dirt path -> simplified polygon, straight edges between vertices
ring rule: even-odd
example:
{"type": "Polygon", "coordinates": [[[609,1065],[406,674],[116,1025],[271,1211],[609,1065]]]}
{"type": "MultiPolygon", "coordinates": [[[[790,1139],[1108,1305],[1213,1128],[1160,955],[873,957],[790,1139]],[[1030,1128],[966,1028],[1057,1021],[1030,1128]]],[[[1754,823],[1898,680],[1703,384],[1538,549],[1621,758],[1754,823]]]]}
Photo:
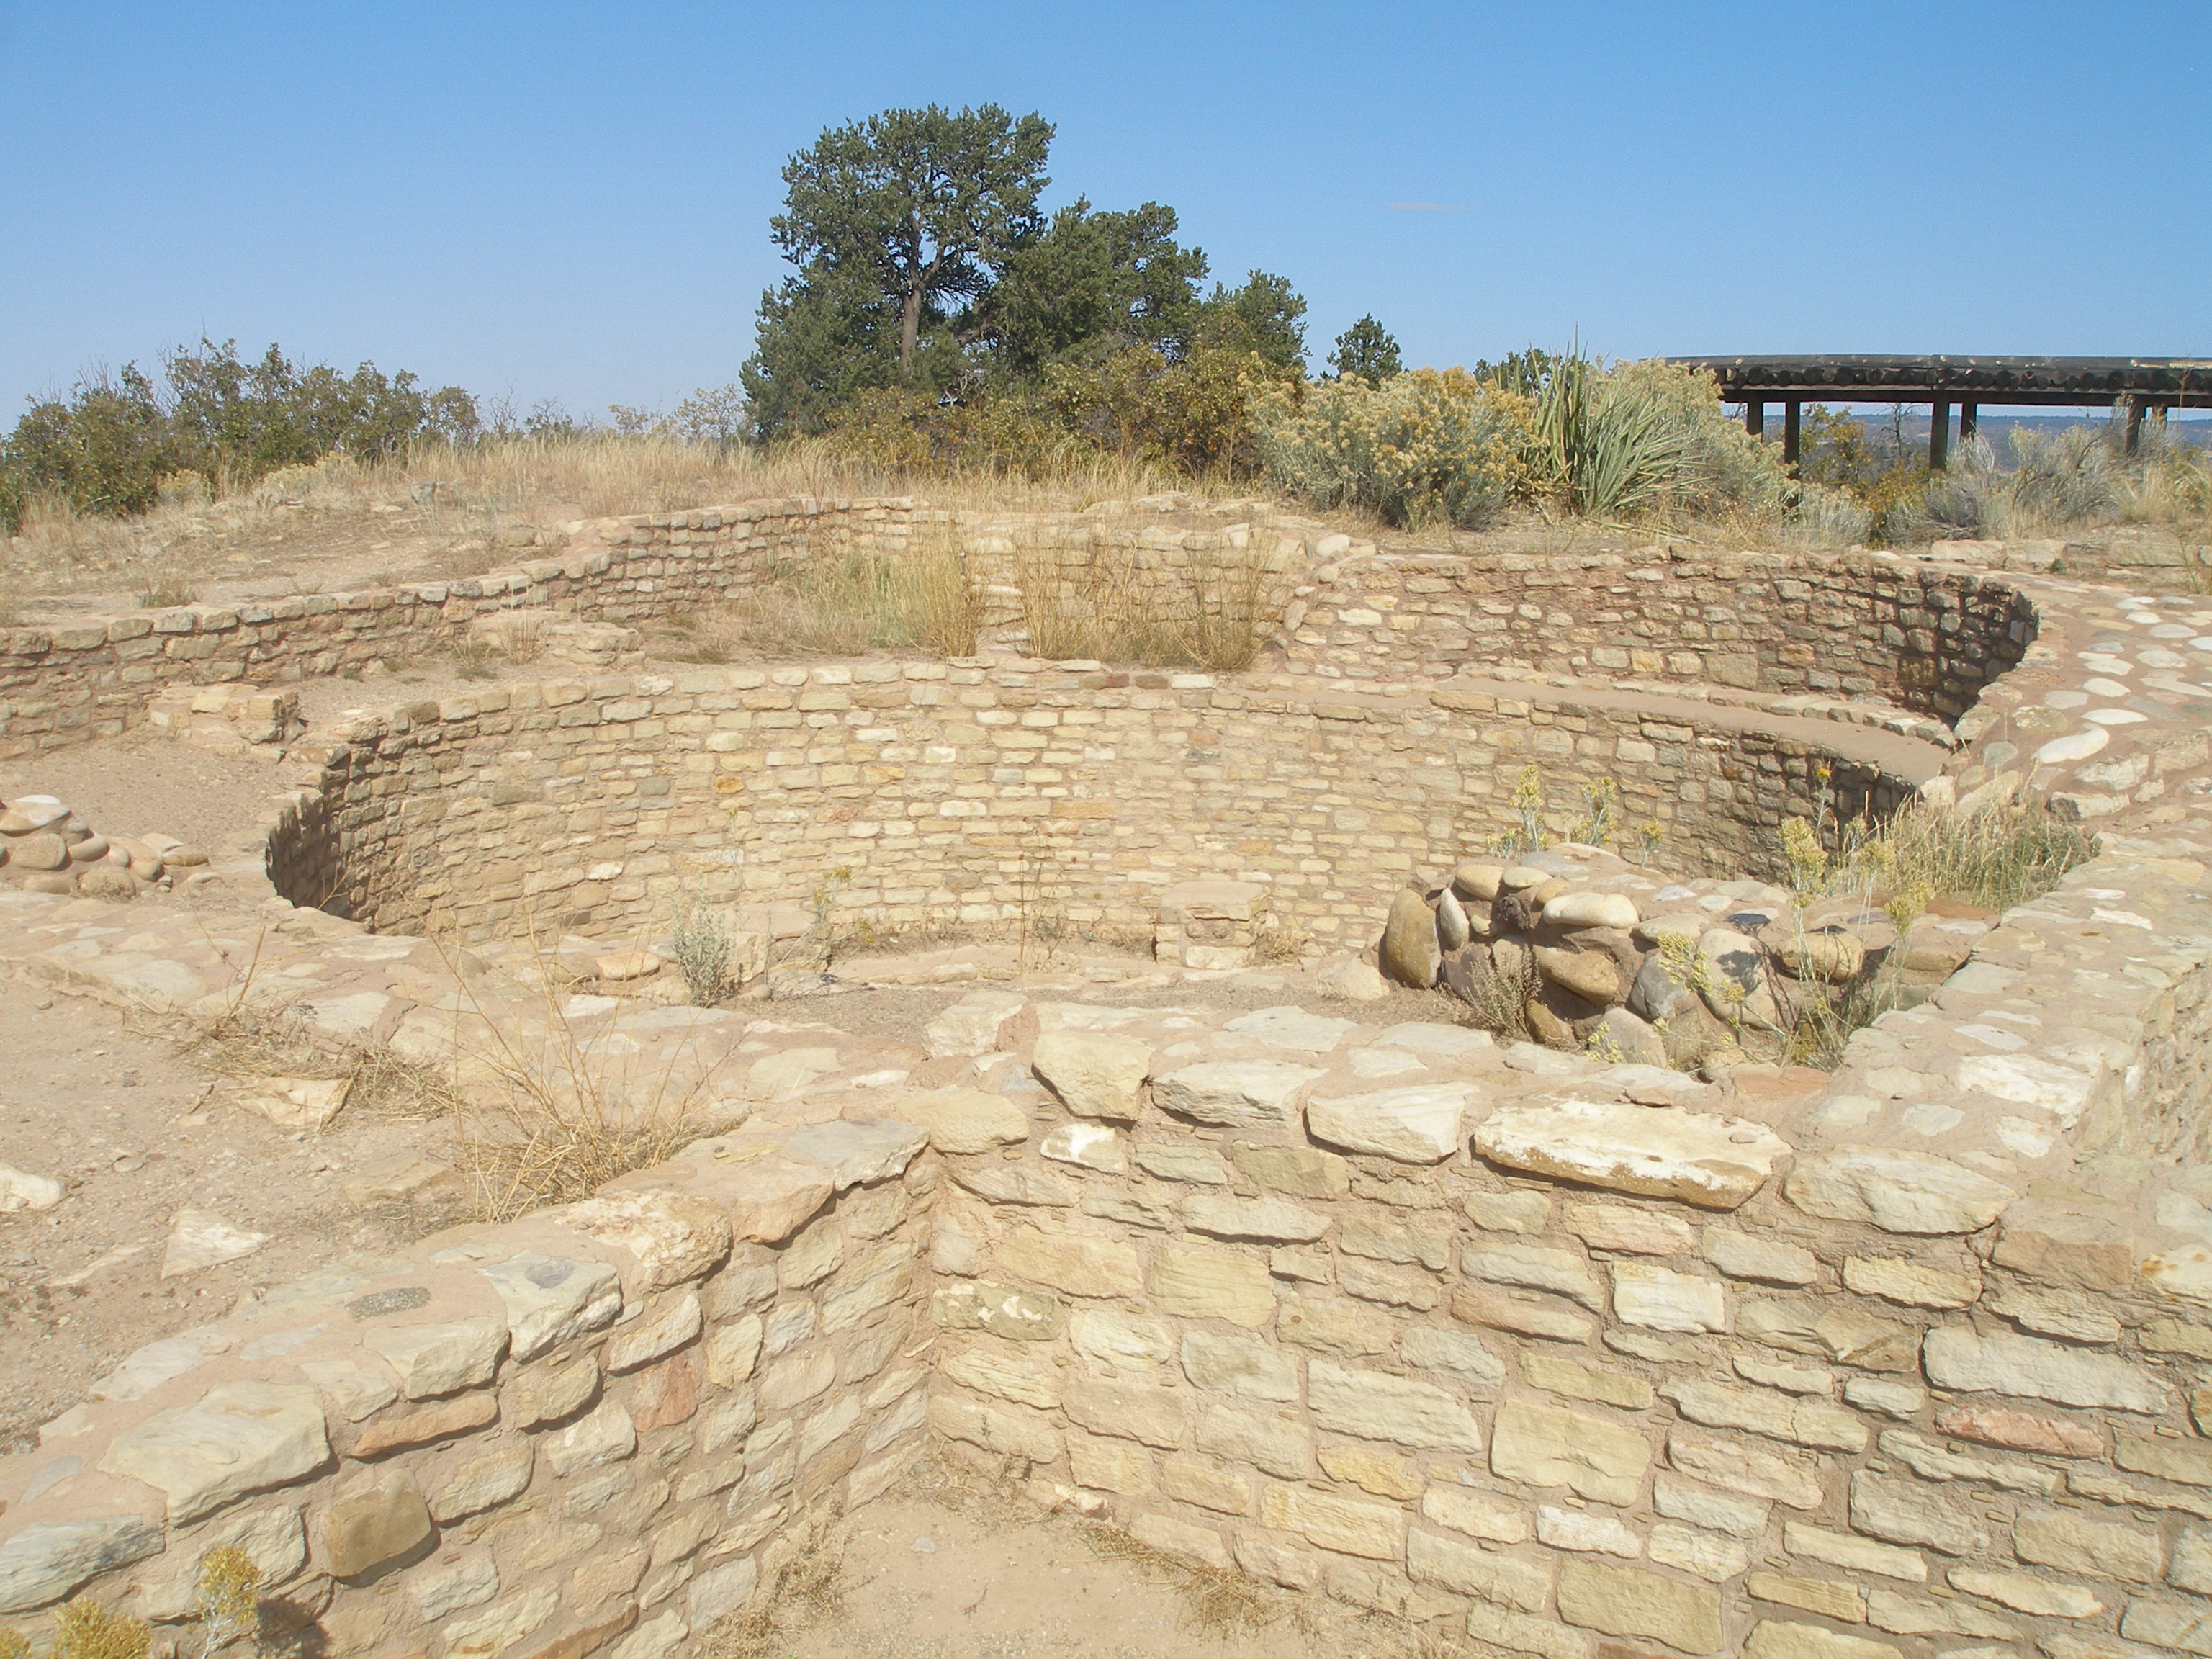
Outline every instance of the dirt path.
{"type": "Polygon", "coordinates": [[[0,976],[0,1164],[67,1182],[68,1194],[52,1210],[0,1212],[0,1453],[33,1444],[37,1425],[82,1399],[92,1383],[135,1348],[224,1315],[245,1295],[329,1266],[350,1252],[387,1252],[455,1218],[436,1206],[351,1203],[344,1186],[414,1146],[423,1127],[368,1114],[343,1115],[321,1136],[280,1130],[265,1118],[229,1103],[225,1085],[185,1057],[172,1035],[125,1020],[115,1008],[58,992],[35,978],[0,976]],[[164,1250],[178,1212],[203,1211],[265,1241],[236,1260],[164,1277],[164,1250]]]}

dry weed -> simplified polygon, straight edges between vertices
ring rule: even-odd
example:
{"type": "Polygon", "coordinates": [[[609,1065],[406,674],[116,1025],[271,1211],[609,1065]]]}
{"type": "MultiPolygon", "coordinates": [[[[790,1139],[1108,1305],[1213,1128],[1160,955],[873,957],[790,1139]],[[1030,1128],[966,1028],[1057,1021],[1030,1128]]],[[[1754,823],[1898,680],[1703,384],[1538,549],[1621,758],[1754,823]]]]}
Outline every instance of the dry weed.
{"type": "Polygon", "coordinates": [[[538,1033],[534,1036],[490,1015],[477,1000],[471,982],[453,970],[463,1005],[456,1015],[456,1059],[448,1120],[453,1159],[468,1188],[474,1212],[486,1221],[506,1221],[542,1206],[580,1200],[622,1175],[664,1161],[687,1144],[720,1126],[710,1089],[715,1067],[696,1068],[690,1042],[672,1045],[659,1067],[634,1076],[623,1058],[629,1045],[617,1028],[586,1042],[577,1036],[562,1011],[561,978],[533,927],[529,940],[538,959],[538,1033]]]}
{"type": "Polygon", "coordinates": [[[1233,1571],[1210,1566],[1154,1549],[1121,1527],[1105,1522],[1086,1522],[1081,1529],[1085,1542],[1101,1558],[1127,1562],[1152,1580],[1170,1585],[1184,1598],[1189,1626],[1200,1636],[1217,1639],[1252,1632],[1282,1617],[1281,1598],[1269,1595],[1251,1580],[1233,1571]]]}
{"type": "Polygon", "coordinates": [[[755,1594],[744,1609],[726,1616],[706,1632],[702,1646],[706,1659],[771,1659],[796,1635],[841,1618],[844,1612],[843,1535],[834,1514],[822,1514],[786,1540],[789,1552],[770,1583],[755,1594]]]}

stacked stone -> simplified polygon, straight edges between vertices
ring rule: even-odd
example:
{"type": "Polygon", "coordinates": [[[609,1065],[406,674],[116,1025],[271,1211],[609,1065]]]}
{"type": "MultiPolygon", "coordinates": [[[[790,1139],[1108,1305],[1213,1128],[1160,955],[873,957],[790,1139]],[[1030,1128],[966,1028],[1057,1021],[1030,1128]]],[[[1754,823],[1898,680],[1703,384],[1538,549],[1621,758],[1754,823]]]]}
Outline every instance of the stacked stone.
{"type": "Polygon", "coordinates": [[[2019,662],[2035,634],[2034,609],[2018,581],[1883,554],[1718,553],[1652,546],[1624,554],[1510,555],[1382,554],[1324,563],[1297,593],[1286,671],[1343,681],[1449,677],[1470,660],[1547,675],[1619,677],[1778,692],[1888,696],[1918,712],[1955,719],[1991,680],[2019,662]]]}
{"type": "Polygon", "coordinates": [[[1655,1066],[1715,1052],[1735,1055],[1784,1032],[1812,1000],[1833,1000],[1864,975],[1888,972],[1900,1006],[1917,1006],[1965,961],[1996,914],[1959,901],[1935,899],[1900,932],[1876,902],[1888,896],[1872,890],[1801,902],[1786,889],[1753,880],[1668,882],[1595,848],[1566,844],[1510,865],[1475,860],[1458,865],[1449,882],[1401,889],[1386,919],[1376,956],[1388,976],[1419,989],[1442,985],[1479,1008],[1490,1006],[1484,981],[1539,988],[1520,1012],[1532,1031],[1553,1048],[1591,1047],[1655,1066]]]}
{"type": "MultiPolygon", "coordinates": [[[[305,595],[232,606],[206,604],[0,630],[0,759],[21,757],[122,732],[145,720],[149,698],[170,687],[281,682],[362,669],[374,661],[431,655],[465,639],[476,618],[516,608],[554,611],[600,623],[633,621],[716,604],[789,560],[853,547],[893,550],[905,546],[912,503],[901,499],[823,501],[799,496],[587,522],[530,538],[534,545],[562,544],[562,556],[478,577],[339,594],[305,595]]],[[[610,660],[621,639],[586,629],[570,635],[575,648],[599,666],[610,660]]]]}
{"type": "Polygon", "coordinates": [[[1272,921],[1270,890],[1262,884],[1246,882],[1203,881],[1176,884],[1162,895],[1154,939],[1156,960],[1200,970],[1229,970],[1251,966],[1261,935],[1272,921]]]}
{"type": "MultiPolygon", "coordinates": [[[[1416,1024],[1380,1032],[1280,1008],[1196,1033],[1170,1012],[1039,1004],[979,996],[933,1030],[945,1052],[964,1045],[1004,1092],[951,1091],[905,1103],[950,1166],[935,1228],[938,1431],[995,1460],[1025,1460],[1036,1496],[1118,1521],[1156,1549],[1553,1659],[1663,1651],[1785,1659],[1884,1659],[1975,1651],[2087,1659],[2149,1648],[2197,1652],[2211,1626],[2212,1468],[2198,1368],[2212,1358],[2212,1269],[2143,1249],[2160,1228],[2143,1218],[2130,1246],[2094,1214],[2123,1208],[2118,1182],[2036,1200],[1972,1152],[1829,1139],[1821,1120],[1880,1135],[1839,1084],[1809,1120],[1730,1102],[1692,1083],[1662,1096],[1641,1068],[1492,1048],[1479,1033],[1416,1024]]],[[[2210,1044],[2200,951],[2179,1039],[2199,1058],[2210,1044]]],[[[1934,1007],[1880,1027],[1878,1040],[1900,1042],[1934,1007]]]]}
{"type": "Polygon", "coordinates": [[[148,705],[148,725],[192,746],[220,753],[246,753],[273,762],[283,759],[289,742],[303,728],[296,693],[287,690],[270,691],[250,683],[228,683],[208,685],[173,687],[155,696],[148,705]]]}
{"type": "Polygon", "coordinates": [[[660,1659],[739,1606],[778,1568],[810,1514],[866,1501],[912,1462],[924,1422],[924,1371],[902,1356],[914,1346],[915,1268],[934,1168],[913,1164],[923,1136],[903,1124],[836,1121],[737,1147],[711,1141],[583,1202],[503,1228],[466,1228],[392,1260],[353,1259],[253,1301],[234,1317],[141,1348],[94,1386],[92,1400],[44,1426],[39,1450],[0,1464],[0,1613],[27,1616],[80,1592],[163,1626],[191,1620],[202,1561],[221,1545],[242,1548],[262,1574],[263,1615],[333,1656],[501,1653],[511,1659],[574,1659],[612,1646],[627,1659],[660,1659]]]}
{"type": "Polygon", "coordinates": [[[166,836],[113,838],[98,832],[67,805],[53,796],[33,794],[0,802],[0,883],[38,893],[129,901],[148,885],[167,885],[177,872],[207,864],[205,853],[166,836]]]}

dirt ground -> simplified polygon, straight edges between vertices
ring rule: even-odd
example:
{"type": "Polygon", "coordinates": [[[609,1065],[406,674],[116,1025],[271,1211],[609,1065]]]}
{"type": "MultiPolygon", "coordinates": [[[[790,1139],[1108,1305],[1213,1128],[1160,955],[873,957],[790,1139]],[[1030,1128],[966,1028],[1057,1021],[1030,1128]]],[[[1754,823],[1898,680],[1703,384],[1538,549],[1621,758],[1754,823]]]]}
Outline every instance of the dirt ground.
{"type": "Polygon", "coordinates": [[[259,1115],[228,1103],[225,1082],[191,1061],[173,1032],[28,977],[0,977],[0,1164],[66,1182],[69,1193],[53,1210],[0,1212],[0,1453],[33,1444],[37,1425],[82,1398],[89,1386],[123,1357],[144,1344],[220,1317],[255,1289],[305,1275],[351,1252],[388,1252],[456,1218],[432,1207],[354,1206],[342,1194],[348,1177],[410,1149],[422,1127],[350,1109],[319,1136],[282,1131],[259,1115]],[[164,1278],[164,1251],[177,1212],[203,1211],[267,1241],[236,1260],[164,1278]]]}
{"type": "Polygon", "coordinates": [[[883,1498],[857,1510],[818,1538],[751,1616],[726,1623],[702,1644],[712,1659],[1185,1659],[1200,1653],[1222,1659],[1440,1659],[1462,1650],[1443,1632],[1365,1615],[1316,1595],[1294,1596],[1229,1575],[1193,1569],[1145,1549],[1115,1528],[1044,1510],[1003,1490],[939,1451],[883,1498]]]}

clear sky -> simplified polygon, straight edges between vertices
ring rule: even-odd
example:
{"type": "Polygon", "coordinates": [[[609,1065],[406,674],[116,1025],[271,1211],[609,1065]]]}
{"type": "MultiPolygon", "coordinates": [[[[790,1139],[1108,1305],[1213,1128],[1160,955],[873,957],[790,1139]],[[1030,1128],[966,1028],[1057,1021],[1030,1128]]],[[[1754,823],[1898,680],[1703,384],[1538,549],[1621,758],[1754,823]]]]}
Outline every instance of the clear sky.
{"type": "Polygon", "coordinates": [[[592,415],[611,402],[657,405],[737,375],[760,293],[782,270],[766,234],[784,159],[830,125],[892,105],[994,101],[1057,122],[1050,201],[1167,202],[1221,275],[1279,270],[1310,298],[1315,354],[1362,312],[1373,311],[1419,362],[1449,363],[1572,337],[1609,355],[1797,349],[2212,356],[2211,8],[2197,0],[2124,3],[1563,4],[1039,3],[0,3],[0,421],[29,393],[203,333],[350,365],[361,360],[592,415]]]}

